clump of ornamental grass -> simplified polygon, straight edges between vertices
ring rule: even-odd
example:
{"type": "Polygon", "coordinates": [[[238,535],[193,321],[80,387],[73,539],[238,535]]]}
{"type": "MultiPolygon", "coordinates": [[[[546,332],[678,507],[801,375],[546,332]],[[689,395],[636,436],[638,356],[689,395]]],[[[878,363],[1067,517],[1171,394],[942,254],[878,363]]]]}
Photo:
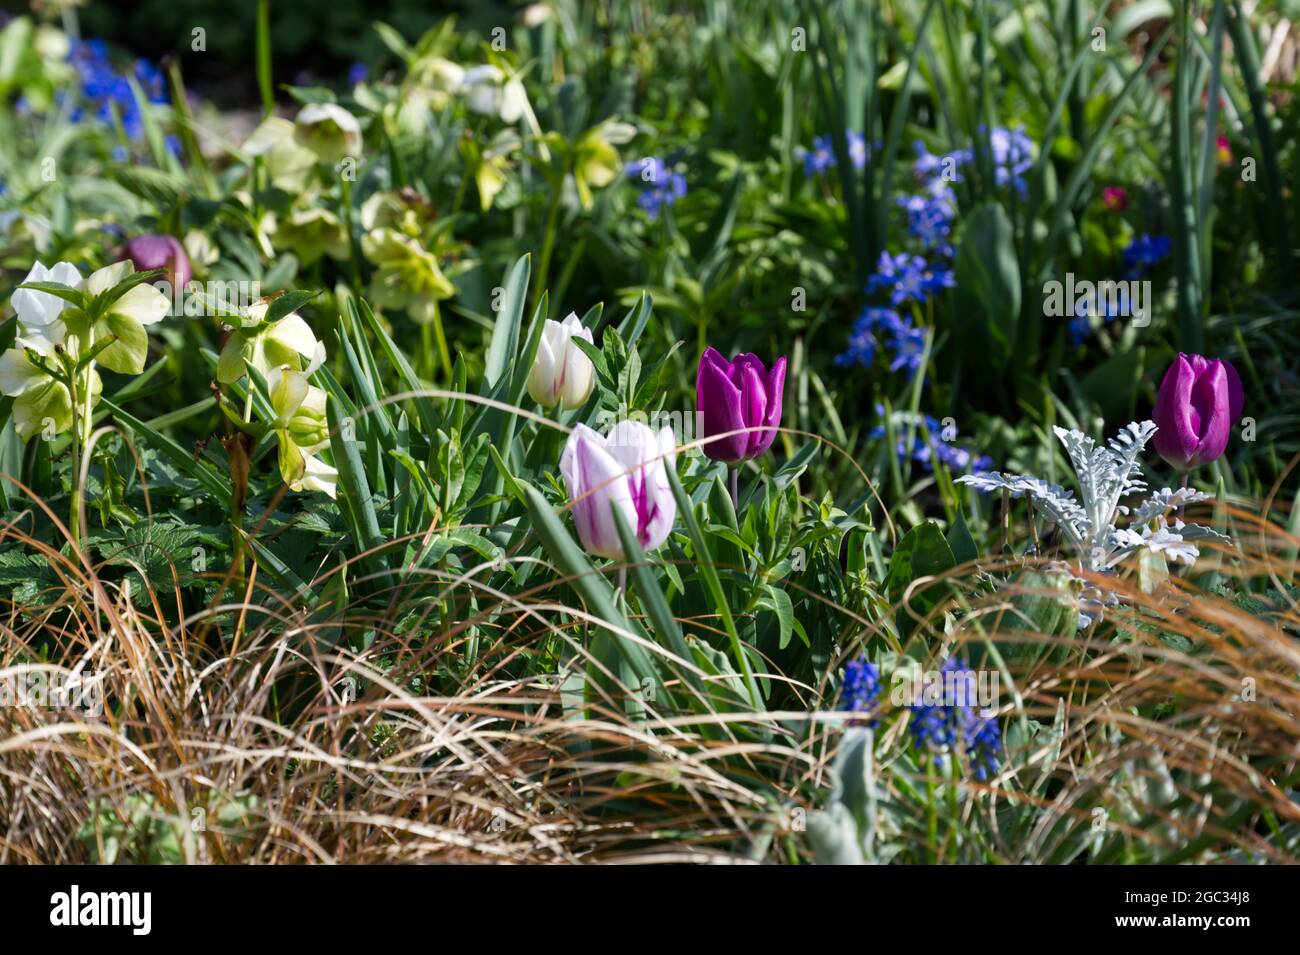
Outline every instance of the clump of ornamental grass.
{"type": "MultiPolygon", "coordinates": [[[[348,602],[323,615],[293,605],[259,581],[255,564],[241,593],[227,589],[216,604],[177,623],[168,621],[181,596],[151,589],[143,611],[126,581],[106,582],[99,571],[9,525],[0,528],[0,539],[21,542],[49,560],[63,584],[38,606],[4,606],[0,678],[22,685],[30,703],[40,694],[29,674],[41,673],[47,687],[66,686],[74,672],[97,687],[61,708],[40,701],[0,710],[6,725],[0,754],[0,862],[310,862],[676,860],[752,854],[752,840],[779,827],[768,780],[780,779],[801,757],[777,739],[743,753],[710,754],[709,747],[734,738],[727,722],[774,724],[768,716],[721,716],[707,733],[698,719],[644,705],[634,717],[624,705],[640,691],[610,671],[600,694],[576,709],[562,682],[591,659],[578,630],[591,614],[555,599],[555,581],[486,603],[473,578],[435,580],[454,620],[399,632],[375,599],[394,607],[428,598],[430,580],[398,581],[371,594],[366,607],[348,602]],[[520,663],[556,632],[564,632],[576,656],[551,676],[516,676],[520,663]],[[473,626],[481,634],[473,647],[464,635],[473,626]],[[465,610],[476,595],[481,609],[465,610]]],[[[317,592],[330,587],[332,570],[309,584],[317,592]]]]}
{"type": "Polygon", "coordinates": [[[890,698],[894,674],[907,667],[891,654],[879,654],[882,686],[871,727],[859,725],[842,734],[827,782],[830,793],[810,822],[812,849],[824,861],[1065,863],[1294,862],[1300,855],[1300,686],[1295,677],[1300,659],[1300,590],[1295,581],[1298,538],[1253,510],[1224,505],[1199,516],[1223,523],[1239,545],[1207,541],[1195,574],[1150,579],[1133,557],[1105,579],[1121,598],[1115,610],[1076,634],[1070,612],[1074,599],[1053,583],[1054,563],[1045,557],[981,559],[977,575],[962,567],[943,575],[949,595],[919,619],[911,652],[936,670],[944,659],[962,659],[992,678],[992,710],[1001,726],[1002,751],[997,772],[978,779],[948,753],[918,752],[912,726],[919,711],[890,698]]]}
{"type": "MultiPolygon", "coordinates": [[[[4,605],[0,680],[34,672],[97,679],[105,706],[100,716],[74,708],[7,706],[0,762],[0,862],[811,861],[821,856],[822,815],[837,800],[866,860],[904,862],[1293,861],[1300,853],[1294,740],[1300,737],[1294,537],[1248,511],[1224,507],[1218,514],[1238,544],[1209,546],[1191,578],[1172,575],[1146,590],[1131,566],[1107,577],[1124,599],[1104,620],[1077,634],[1072,620],[1045,633],[1034,599],[1063,600],[1005,556],[947,572],[948,595],[920,617],[910,637],[916,658],[935,665],[954,657],[996,673],[1002,690],[994,710],[1003,743],[995,770],[981,778],[918,739],[909,714],[889,700],[895,664],[880,653],[880,704],[864,714],[838,711],[837,671],[862,648],[864,619],[842,608],[841,652],[817,686],[796,686],[802,709],[762,713],[733,704],[744,692],[732,677],[704,676],[704,690],[691,697],[682,688],[700,675],[653,641],[646,649],[679,672],[655,698],[600,653],[592,610],[563,596],[563,575],[547,574],[512,594],[490,591],[475,572],[356,573],[349,585],[372,592],[311,611],[269,589],[254,562],[241,588],[177,622],[179,595],[152,588],[142,610],[127,584],[6,524],[0,532],[47,558],[61,583],[39,606],[4,605]],[[398,610],[413,601],[429,610],[415,626],[398,610]],[[1041,649],[1009,660],[1013,643],[1041,649]],[[593,667],[602,678],[574,682],[593,667]]],[[[718,628],[713,615],[677,621],[691,632],[718,628]]],[[[899,640],[886,616],[866,636],[899,640]]],[[[308,585],[329,593],[334,567],[308,585]]],[[[789,679],[770,669],[755,678],[789,679]]]]}

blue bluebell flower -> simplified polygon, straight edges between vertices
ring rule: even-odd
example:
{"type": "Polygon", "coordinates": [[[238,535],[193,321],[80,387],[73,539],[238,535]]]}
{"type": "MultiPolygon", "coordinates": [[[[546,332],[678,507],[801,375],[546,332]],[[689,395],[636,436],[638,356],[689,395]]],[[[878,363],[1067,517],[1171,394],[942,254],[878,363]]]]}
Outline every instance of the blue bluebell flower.
{"type": "Polygon", "coordinates": [[[626,174],[629,179],[634,179],[641,183],[642,191],[637,202],[651,220],[656,219],[663,208],[672,205],[687,193],[687,184],[684,175],[670,171],[660,157],[647,157],[628,164],[626,174]]]}
{"type": "Polygon", "coordinates": [[[839,710],[862,715],[863,720],[853,719],[851,724],[865,721],[874,726],[874,716],[881,690],[879,669],[866,658],[865,653],[845,665],[843,681],[840,694],[839,710]]]}

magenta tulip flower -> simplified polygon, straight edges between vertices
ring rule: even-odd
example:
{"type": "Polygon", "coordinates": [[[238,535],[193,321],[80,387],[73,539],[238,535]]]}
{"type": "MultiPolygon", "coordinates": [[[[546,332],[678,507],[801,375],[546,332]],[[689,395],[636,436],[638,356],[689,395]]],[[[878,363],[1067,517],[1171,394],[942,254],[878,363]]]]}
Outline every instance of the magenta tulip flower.
{"type": "Polygon", "coordinates": [[[769,372],[756,354],[744,353],[729,362],[711,346],[702,354],[697,375],[697,409],[700,413],[703,438],[738,432],[703,444],[703,451],[709,458],[733,464],[763,454],[774,442],[781,419],[786,357],[779,357],[769,372]]]}
{"type": "Polygon", "coordinates": [[[1221,456],[1226,448],[1231,429],[1240,416],[1244,403],[1244,392],[1238,374],[1229,362],[1180,353],[1163,378],[1152,417],[1158,427],[1154,440],[1155,449],[1168,464],[1181,471],[1211,462],[1221,456]]]}
{"type": "Polygon", "coordinates": [[[193,277],[191,264],[183,244],[171,235],[147,234],[131,239],[118,251],[118,261],[130,259],[138,272],[156,269],[167,269],[167,281],[172,283],[174,289],[184,290],[193,277]]]}

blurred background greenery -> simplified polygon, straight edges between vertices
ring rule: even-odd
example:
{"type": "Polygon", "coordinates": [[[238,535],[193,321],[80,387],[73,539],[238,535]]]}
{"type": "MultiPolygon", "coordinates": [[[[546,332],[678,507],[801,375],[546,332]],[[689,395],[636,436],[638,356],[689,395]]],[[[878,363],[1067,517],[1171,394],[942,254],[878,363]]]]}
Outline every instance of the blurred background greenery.
{"type": "MultiPolygon", "coordinates": [[[[155,62],[184,52],[186,75],[193,89],[221,106],[252,105],[258,101],[253,56],[257,0],[114,0],[76,5],[83,36],[102,38],[155,62]],[[206,31],[206,56],[191,55],[192,31],[200,26],[206,31]]],[[[510,25],[527,4],[502,0],[370,0],[366,2],[322,2],[318,0],[273,0],[270,6],[271,29],[278,83],[308,84],[345,77],[355,63],[365,63],[373,71],[392,58],[371,26],[377,20],[385,22],[412,39],[450,15],[464,26],[486,34],[496,24],[510,25]]],[[[17,0],[2,0],[0,8],[12,16],[44,6],[17,0]]]]}

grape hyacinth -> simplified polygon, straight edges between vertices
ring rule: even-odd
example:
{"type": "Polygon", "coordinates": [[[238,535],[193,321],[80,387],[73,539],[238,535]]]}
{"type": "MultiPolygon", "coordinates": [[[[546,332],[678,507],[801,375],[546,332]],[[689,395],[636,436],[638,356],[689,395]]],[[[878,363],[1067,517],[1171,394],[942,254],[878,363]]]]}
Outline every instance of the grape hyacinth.
{"type": "Polygon", "coordinates": [[[840,710],[861,715],[862,719],[857,718],[850,720],[850,725],[857,725],[865,722],[869,725],[875,725],[874,715],[881,689],[879,669],[862,654],[845,665],[840,697],[840,710]]]}
{"type": "Polygon", "coordinates": [[[975,681],[973,672],[958,658],[950,658],[940,668],[944,686],[963,690],[960,697],[944,704],[927,704],[923,702],[910,706],[911,716],[909,727],[914,743],[919,750],[936,751],[935,764],[941,763],[941,752],[959,748],[964,751],[969,767],[976,779],[982,782],[997,772],[1002,746],[999,726],[995,718],[982,716],[973,692],[975,681]]]}
{"type": "Polygon", "coordinates": [[[641,159],[629,164],[626,170],[627,178],[641,181],[643,188],[637,202],[651,220],[655,220],[663,208],[670,207],[687,192],[687,184],[683,174],[670,172],[661,158],[652,156],[641,159]]]}

